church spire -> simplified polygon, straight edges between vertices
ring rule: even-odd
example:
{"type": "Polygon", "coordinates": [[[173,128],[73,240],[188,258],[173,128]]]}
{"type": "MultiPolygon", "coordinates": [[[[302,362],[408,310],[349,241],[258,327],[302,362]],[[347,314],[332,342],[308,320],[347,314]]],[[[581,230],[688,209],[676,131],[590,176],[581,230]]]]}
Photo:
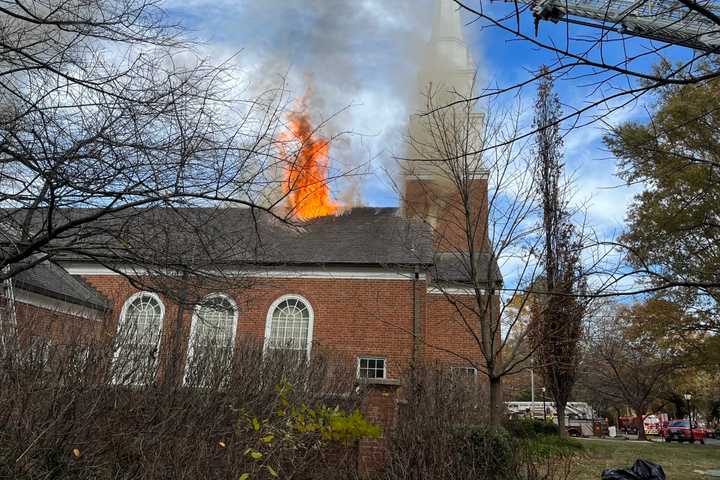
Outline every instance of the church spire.
{"type": "Polygon", "coordinates": [[[437,83],[441,81],[457,91],[470,94],[467,90],[470,86],[474,72],[475,66],[464,38],[463,23],[459,8],[453,0],[435,0],[435,14],[433,18],[431,40],[426,51],[424,72],[421,72],[421,81],[437,83]]]}
{"type": "Polygon", "coordinates": [[[463,24],[458,5],[452,0],[436,0],[435,13],[432,25],[432,35],[429,49],[436,57],[435,61],[445,63],[447,68],[462,69],[474,69],[472,59],[464,39],[463,24]]]}
{"type": "Polygon", "coordinates": [[[406,159],[399,164],[404,177],[403,196],[403,213],[409,217],[418,217],[433,225],[434,243],[437,252],[455,252],[468,250],[469,235],[463,228],[466,218],[464,209],[456,207],[469,199],[469,213],[478,219],[475,226],[480,230],[471,237],[478,251],[483,247],[486,238],[487,218],[487,173],[482,167],[482,157],[476,153],[482,144],[483,114],[473,111],[473,103],[463,102],[473,96],[476,70],[465,38],[461,13],[453,0],[435,0],[435,15],[432,22],[433,31],[418,72],[417,97],[408,126],[410,140],[406,159]],[[463,135],[461,143],[444,148],[444,142],[456,135],[463,135]],[[417,114],[443,107],[442,113],[437,116],[417,114]],[[457,173],[463,175],[462,186],[455,183],[457,173]],[[468,195],[464,200],[460,194],[461,188],[468,195]]]}
{"type": "Polygon", "coordinates": [[[461,20],[457,4],[450,0],[435,0],[435,11],[432,28],[432,34],[434,38],[443,38],[462,39],[461,20]]]}
{"type": "MultiPolygon", "coordinates": [[[[469,49],[465,41],[461,13],[456,3],[452,0],[434,0],[435,5],[431,37],[426,47],[418,73],[417,94],[409,124],[409,135],[413,140],[414,146],[425,145],[430,146],[434,143],[430,137],[432,129],[428,124],[429,118],[416,115],[429,109],[449,104],[472,97],[476,71],[469,49]]],[[[401,163],[403,174],[425,177],[443,175],[443,162],[424,162],[409,161],[401,163]]],[[[437,152],[409,151],[408,157],[438,157],[437,152]]],[[[461,118],[465,104],[457,104],[456,109],[461,118]]]]}

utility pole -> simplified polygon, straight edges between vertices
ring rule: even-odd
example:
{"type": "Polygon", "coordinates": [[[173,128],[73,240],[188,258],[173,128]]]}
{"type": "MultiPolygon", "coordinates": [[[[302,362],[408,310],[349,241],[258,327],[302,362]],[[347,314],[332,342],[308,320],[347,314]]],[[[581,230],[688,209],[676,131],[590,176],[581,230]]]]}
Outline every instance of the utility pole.
{"type": "Polygon", "coordinates": [[[543,417],[545,422],[547,422],[547,413],[546,406],[545,393],[546,389],[543,385],[542,389],[543,403],[543,417]]]}
{"type": "Polygon", "coordinates": [[[531,365],[530,369],[531,383],[531,417],[534,418],[535,400],[534,374],[534,368],[533,370],[534,362],[534,358],[531,358],[530,361],[531,365]]]}

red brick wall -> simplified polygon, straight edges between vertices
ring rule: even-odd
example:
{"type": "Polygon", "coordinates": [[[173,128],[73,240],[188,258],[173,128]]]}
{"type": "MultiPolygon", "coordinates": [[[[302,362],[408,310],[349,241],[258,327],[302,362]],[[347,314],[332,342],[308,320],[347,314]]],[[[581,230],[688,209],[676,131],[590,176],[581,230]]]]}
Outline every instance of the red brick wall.
{"type": "MultiPolygon", "coordinates": [[[[236,302],[239,310],[237,336],[238,342],[244,336],[264,338],[267,313],[272,303],[282,295],[297,294],[307,298],[314,311],[313,341],[318,344],[348,356],[354,364],[358,355],[379,356],[386,357],[387,378],[399,378],[410,363],[413,346],[413,308],[412,281],[396,280],[291,278],[256,279],[250,288],[226,291],[236,302]]],[[[88,337],[79,343],[96,342],[110,342],[115,334],[122,306],[131,295],[139,291],[126,278],[116,275],[85,276],[88,282],[111,301],[112,309],[103,320],[93,320],[71,316],[18,303],[17,315],[22,344],[32,335],[46,337],[54,343],[69,343],[73,338],[88,337]]],[[[472,358],[480,358],[477,344],[463,324],[457,320],[456,308],[441,295],[426,294],[426,281],[420,280],[417,284],[424,344],[422,351],[424,360],[435,360],[451,365],[462,365],[464,361],[448,351],[472,358]]],[[[180,337],[166,334],[175,330],[178,317],[178,305],[165,296],[161,295],[165,307],[164,330],[165,351],[169,351],[169,342],[174,339],[179,342],[179,353],[184,356],[189,335],[192,312],[187,306],[181,320],[180,337]]]]}
{"type": "Polygon", "coordinates": [[[27,346],[32,337],[40,337],[55,345],[72,344],[85,345],[97,342],[105,329],[105,318],[93,319],[79,317],[19,302],[15,302],[15,306],[18,340],[22,347],[27,346]]]}
{"type": "MultiPolygon", "coordinates": [[[[267,313],[272,303],[282,295],[291,294],[301,295],[309,301],[314,311],[313,340],[340,353],[352,356],[354,362],[357,355],[384,356],[387,360],[387,377],[396,379],[408,365],[412,354],[413,298],[411,281],[391,280],[294,278],[273,278],[269,279],[257,279],[251,287],[227,292],[236,301],[239,311],[237,337],[245,336],[264,337],[267,313]]],[[[108,326],[109,331],[114,333],[123,304],[136,290],[123,276],[85,276],[86,281],[111,300],[114,306],[108,326]]],[[[178,307],[167,298],[161,295],[165,308],[165,332],[171,331],[176,320],[178,307]]],[[[189,333],[192,311],[186,311],[182,319],[182,343],[186,345],[189,333]]],[[[418,293],[424,296],[426,287],[424,281],[419,281],[418,293]]],[[[424,302],[421,298],[420,316],[424,316],[424,302]]]]}
{"type": "Polygon", "coordinates": [[[382,471],[386,463],[391,435],[397,424],[398,418],[398,385],[370,384],[362,406],[362,413],[368,421],[383,428],[381,438],[377,439],[365,439],[360,441],[358,445],[358,469],[361,476],[371,476],[382,471]]]}
{"type": "MultiPolygon", "coordinates": [[[[473,332],[479,337],[479,331],[475,324],[472,332],[463,322],[458,312],[458,307],[454,305],[442,294],[427,294],[428,315],[426,322],[427,345],[426,350],[427,358],[433,360],[453,366],[468,366],[467,361],[460,357],[471,358],[480,363],[482,362],[482,355],[477,340],[473,337],[473,332]]],[[[462,296],[457,298],[463,302],[470,302],[474,301],[474,296],[462,296]]]]}
{"type": "MultiPolygon", "coordinates": [[[[315,342],[347,355],[354,363],[359,355],[386,357],[387,378],[399,378],[411,362],[413,347],[413,281],[407,280],[332,279],[304,278],[257,279],[250,288],[220,292],[231,295],[239,309],[237,333],[238,342],[244,336],[263,338],[265,331],[266,317],[271,304],[285,294],[299,294],[309,301],[314,311],[313,338],[315,342]]],[[[23,336],[48,334],[55,343],[87,331],[94,340],[109,342],[115,334],[120,313],[126,300],[139,290],[125,278],[117,275],[85,276],[86,281],[111,301],[112,309],[102,322],[73,317],[18,304],[18,324],[26,327],[23,336]]],[[[465,326],[456,319],[456,308],[442,295],[428,294],[425,280],[416,283],[423,327],[421,332],[424,338],[423,357],[450,365],[463,365],[464,361],[444,350],[479,359],[479,348],[465,326]]],[[[397,419],[397,399],[401,392],[397,386],[382,385],[371,388],[362,409],[370,420],[383,426],[386,433],[382,439],[361,442],[358,447],[358,465],[362,472],[369,474],[381,470],[387,455],[386,442],[397,419]]],[[[175,329],[179,307],[166,296],[161,295],[165,308],[164,330],[165,352],[171,339],[178,339],[183,357],[188,338],[192,313],[187,307],[181,319],[180,336],[166,335],[175,329]]],[[[184,366],[178,365],[180,372],[184,366]]]]}

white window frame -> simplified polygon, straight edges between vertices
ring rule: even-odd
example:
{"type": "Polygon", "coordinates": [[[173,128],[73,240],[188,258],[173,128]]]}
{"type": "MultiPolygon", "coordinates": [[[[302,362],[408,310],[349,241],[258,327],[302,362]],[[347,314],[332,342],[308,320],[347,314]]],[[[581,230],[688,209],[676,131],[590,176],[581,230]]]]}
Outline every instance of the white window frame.
{"type": "MultiPolygon", "coordinates": [[[[160,307],[160,333],[156,347],[157,353],[157,357],[155,361],[155,367],[158,368],[160,357],[160,350],[164,333],[165,306],[160,297],[156,293],[147,291],[140,291],[132,295],[125,301],[119,317],[116,332],[116,337],[120,334],[122,326],[124,325],[128,308],[136,299],[144,296],[148,296],[156,300],[160,307]]],[[[117,361],[117,357],[120,352],[116,349],[113,355],[113,365],[117,361]]],[[[117,384],[118,382],[113,374],[112,383],[117,384]]],[[[139,383],[133,383],[133,385],[139,385],[139,383]]]]}
{"type": "Polygon", "coordinates": [[[203,298],[203,299],[193,310],[191,322],[191,327],[188,342],[187,352],[185,360],[185,365],[183,379],[183,384],[187,386],[187,378],[188,370],[193,353],[193,348],[195,336],[197,335],[197,322],[199,318],[198,312],[204,303],[214,298],[223,298],[229,301],[232,306],[233,310],[232,335],[230,344],[231,348],[230,355],[234,353],[235,344],[237,332],[237,326],[239,315],[239,310],[236,302],[231,296],[224,293],[212,293],[203,298]]]}
{"type": "Polygon", "coordinates": [[[47,370],[50,366],[50,350],[53,346],[51,339],[43,335],[30,335],[27,352],[28,358],[36,361],[40,360],[44,369],[47,370]]]}
{"type": "Polygon", "coordinates": [[[387,379],[388,363],[387,358],[382,356],[368,355],[357,356],[357,361],[356,378],[360,379],[373,380],[387,379]],[[362,360],[383,360],[383,377],[360,377],[361,363],[362,360]]]}
{"type": "Polygon", "coordinates": [[[268,350],[273,350],[270,346],[272,327],[272,319],[275,309],[284,301],[292,299],[302,302],[306,307],[309,313],[308,332],[306,343],[306,357],[309,361],[313,341],[314,323],[315,314],[312,305],[308,299],[298,294],[287,294],[279,297],[269,307],[266,317],[265,336],[264,340],[263,353],[267,353],[268,350]]]}
{"type": "Polygon", "coordinates": [[[456,378],[471,378],[474,381],[476,381],[478,376],[478,371],[476,367],[466,366],[451,366],[450,369],[451,377],[456,378]],[[472,372],[472,377],[465,374],[471,372],[472,372]],[[463,375],[462,377],[459,375],[463,375]]]}

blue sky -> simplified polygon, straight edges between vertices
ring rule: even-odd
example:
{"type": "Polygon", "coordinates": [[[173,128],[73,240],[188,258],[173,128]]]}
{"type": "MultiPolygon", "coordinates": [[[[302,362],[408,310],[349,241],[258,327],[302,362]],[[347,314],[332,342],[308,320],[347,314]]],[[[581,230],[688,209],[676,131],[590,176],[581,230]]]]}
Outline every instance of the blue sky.
{"type": "MultiPolygon", "coordinates": [[[[403,155],[403,134],[410,112],[410,98],[419,91],[416,80],[417,61],[427,37],[433,6],[429,0],[168,0],[165,6],[173,18],[191,30],[194,37],[204,42],[207,54],[218,62],[238,53],[235,59],[242,77],[239,82],[249,95],[284,77],[293,94],[302,95],[309,82],[313,84],[312,114],[316,122],[331,117],[323,131],[328,136],[346,132],[332,147],[331,159],[338,170],[360,166],[368,172],[360,182],[364,203],[372,205],[396,205],[398,200],[388,180],[387,171],[394,167],[393,157],[403,155]]],[[[622,229],[626,209],[638,187],[626,187],[616,175],[616,163],[602,145],[602,137],[608,125],[643,118],[650,98],[615,112],[603,122],[572,130],[566,138],[566,167],[576,184],[576,201],[587,205],[590,223],[607,237],[612,237],[622,229]]],[[[466,35],[483,80],[487,85],[503,87],[524,79],[541,65],[553,61],[552,55],[513,38],[505,33],[474,23],[466,26],[466,35]]],[[[557,88],[568,111],[628,83],[622,78],[597,90],[594,78],[582,76],[589,71],[574,71],[557,83],[557,88]]],[[[540,29],[540,39],[552,38],[561,44],[565,38],[565,27],[543,22],[540,29]]],[[[535,91],[532,85],[519,93],[529,113],[535,91]]],[[[617,58],[623,51],[618,44],[604,50],[603,54],[617,58]]],[[[532,18],[526,15],[522,27],[532,32],[532,18]]],[[[508,6],[495,1],[489,7],[500,10],[508,6]]],[[[660,57],[653,57],[642,61],[645,68],[660,57]]],[[[581,35],[587,32],[575,27],[571,33],[581,35]]],[[[338,197],[346,186],[340,185],[335,188],[338,197]]],[[[514,97],[508,95],[499,102],[512,102],[514,97]]],[[[631,43],[630,48],[641,48],[639,43],[631,43]]]]}

